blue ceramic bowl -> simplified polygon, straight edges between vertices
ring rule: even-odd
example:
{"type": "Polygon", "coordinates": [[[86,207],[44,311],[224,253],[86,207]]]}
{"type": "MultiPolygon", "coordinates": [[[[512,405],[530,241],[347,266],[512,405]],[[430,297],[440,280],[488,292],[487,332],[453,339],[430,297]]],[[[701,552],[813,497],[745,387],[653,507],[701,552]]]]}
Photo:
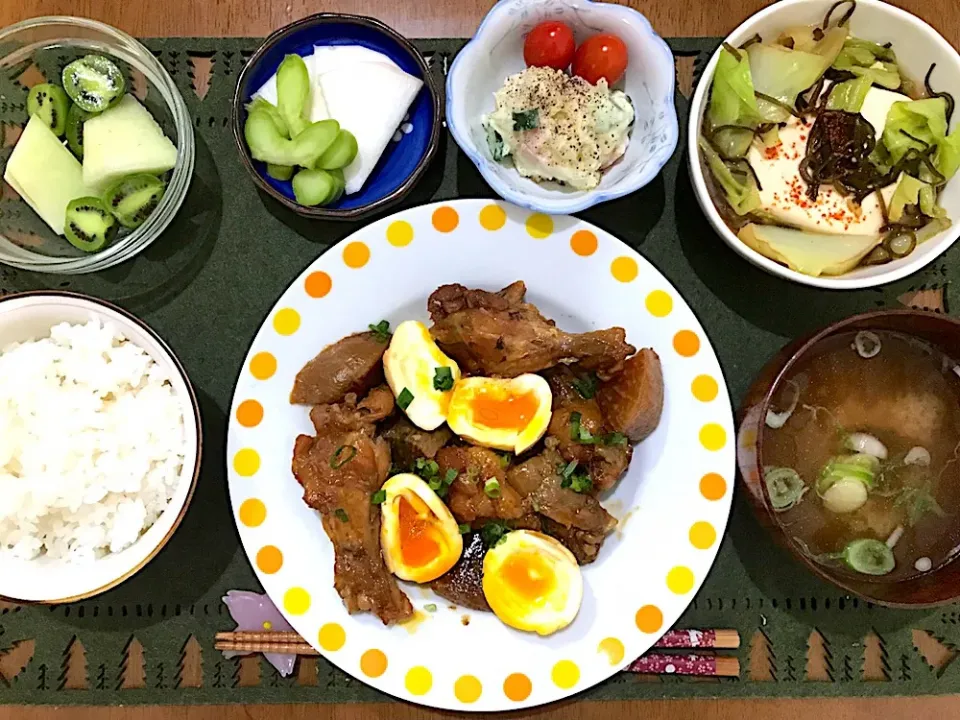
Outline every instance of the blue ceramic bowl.
{"type": "Polygon", "coordinates": [[[381,22],[372,18],[347,14],[321,13],[304,18],[281,29],[269,36],[253,55],[241,73],[234,99],[233,128],[238,149],[245,166],[260,189],[296,213],[308,218],[354,220],[384,209],[398,202],[412,189],[428,167],[438,147],[442,120],[440,98],[424,58],[409,41],[381,22]],[[409,110],[409,120],[412,130],[390,143],[360,192],[342,198],[337,203],[323,207],[307,207],[296,202],[290,181],[280,181],[266,175],[266,164],[252,159],[243,136],[243,129],[247,114],[245,108],[256,91],[274,74],[285,56],[289,54],[310,55],[316,45],[360,45],[388,56],[404,71],[423,80],[424,84],[409,110]]]}

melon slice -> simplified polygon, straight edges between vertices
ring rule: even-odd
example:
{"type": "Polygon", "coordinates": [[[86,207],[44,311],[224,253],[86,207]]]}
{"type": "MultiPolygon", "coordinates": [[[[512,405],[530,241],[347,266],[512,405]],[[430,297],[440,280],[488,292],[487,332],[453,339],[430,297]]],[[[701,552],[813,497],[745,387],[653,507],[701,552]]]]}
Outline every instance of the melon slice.
{"type": "Polygon", "coordinates": [[[74,199],[94,194],[84,182],[81,165],[44,122],[34,115],[28,122],[11,155],[5,169],[4,178],[24,200],[57,235],[63,235],[67,205],[74,199]]]}
{"type": "Polygon", "coordinates": [[[880,243],[881,237],[872,235],[849,235],[819,234],[775,226],[748,224],[739,233],[740,240],[757,252],[798,272],[816,277],[821,275],[836,276],[850,271],[875,247],[880,243]]]}
{"type": "Polygon", "coordinates": [[[83,170],[84,182],[100,194],[109,186],[126,176],[138,173],[159,175],[172,169],[177,162],[177,148],[165,134],[150,112],[128,93],[119,103],[84,123],[84,147],[83,170]]]}

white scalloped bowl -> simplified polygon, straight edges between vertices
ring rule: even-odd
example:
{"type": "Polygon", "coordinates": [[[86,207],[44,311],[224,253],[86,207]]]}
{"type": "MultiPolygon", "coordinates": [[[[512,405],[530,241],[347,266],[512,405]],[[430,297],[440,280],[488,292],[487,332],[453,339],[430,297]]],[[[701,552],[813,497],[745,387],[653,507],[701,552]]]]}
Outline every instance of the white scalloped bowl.
{"type": "MultiPolygon", "coordinates": [[[[941,192],[940,202],[954,223],[950,228],[924,243],[907,257],[882,265],[858,268],[842,276],[830,277],[814,277],[794,271],[758,253],[742,242],[723,220],[708,192],[697,144],[697,140],[719,54],[719,47],[704,70],[691,104],[687,143],[691,177],[698,202],[714,229],[731,248],[751,263],[772,274],[800,284],[835,290],[855,290],[893,282],[920,270],[945,252],[960,236],[960,175],[954,177],[941,192]]],[[[907,12],[879,0],[859,0],[851,22],[851,32],[861,38],[881,43],[891,41],[901,66],[910,78],[923,78],[932,62],[937,63],[935,86],[960,98],[960,54],[931,26],[907,12]]],[[[748,19],[725,39],[737,47],[757,32],[767,40],[789,26],[819,24],[835,0],[784,0],[766,8],[748,19]]],[[[959,127],[956,116],[952,127],[959,127]]]]}
{"type": "Polygon", "coordinates": [[[675,70],[672,52],[641,13],[626,7],[586,0],[501,0],[486,16],[472,40],[457,55],[447,76],[447,124],[461,150],[472,160],[490,186],[504,199],[525,208],[549,214],[570,214],[631,193],[647,185],[657,175],[675,151],[678,140],[678,122],[674,102],[675,70]],[[608,32],[618,35],[627,46],[629,61],[623,88],[634,104],[637,115],[625,157],[605,172],[599,186],[591,191],[574,191],[553,183],[538,183],[521,176],[513,167],[492,161],[480,118],[494,109],[493,96],[507,77],[526,68],[523,58],[523,39],[532,28],[544,20],[562,20],[572,28],[578,43],[595,33],[608,32]]]}

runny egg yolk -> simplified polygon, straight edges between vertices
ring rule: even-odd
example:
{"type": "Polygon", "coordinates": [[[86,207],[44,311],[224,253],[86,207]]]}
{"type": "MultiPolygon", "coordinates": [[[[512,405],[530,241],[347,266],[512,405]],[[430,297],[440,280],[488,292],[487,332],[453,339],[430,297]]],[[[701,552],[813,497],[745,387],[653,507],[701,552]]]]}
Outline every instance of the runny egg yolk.
{"type": "Polygon", "coordinates": [[[389,478],[381,489],[386,496],[380,506],[381,516],[381,547],[384,560],[389,570],[400,579],[416,582],[430,582],[446,572],[456,563],[462,552],[462,538],[456,521],[444,503],[422,479],[413,474],[401,473],[389,478]]]}
{"type": "Polygon", "coordinates": [[[436,541],[434,534],[438,531],[421,515],[423,511],[429,512],[426,506],[419,512],[404,494],[398,498],[398,505],[400,537],[400,548],[404,563],[411,567],[424,567],[436,559],[441,553],[441,545],[436,541]]]}
{"type": "Polygon", "coordinates": [[[479,424],[492,429],[512,429],[520,431],[526,428],[535,415],[540,405],[539,400],[533,392],[529,391],[517,394],[513,393],[504,394],[496,390],[484,388],[475,395],[470,404],[474,420],[479,424]]]}
{"type": "Polygon", "coordinates": [[[556,586],[556,576],[552,567],[538,553],[530,552],[519,552],[513,554],[505,561],[500,570],[502,581],[511,588],[515,594],[524,600],[533,603],[549,596],[556,586]]]}

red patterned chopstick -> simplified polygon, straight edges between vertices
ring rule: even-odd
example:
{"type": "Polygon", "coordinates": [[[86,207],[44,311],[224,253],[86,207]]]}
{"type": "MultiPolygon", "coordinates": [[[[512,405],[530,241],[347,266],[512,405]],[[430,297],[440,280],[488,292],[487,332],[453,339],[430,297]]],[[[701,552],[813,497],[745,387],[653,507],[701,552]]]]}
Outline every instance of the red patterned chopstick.
{"type": "Polygon", "coordinates": [[[740,666],[738,658],[717,656],[650,653],[639,658],[629,665],[626,670],[634,673],[667,675],[672,674],[681,675],[723,677],[738,677],[740,673],[740,666]]]}
{"type": "Polygon", "coordinates": [[[713,629],[705,630],[689,629],[687,630],[671,630],[667,632],[655,643],[654,647],[676,649],[684,648],[719,649],[735,649],[740,647],[740,636],[736,630],[728,629],[713,629]]]}

